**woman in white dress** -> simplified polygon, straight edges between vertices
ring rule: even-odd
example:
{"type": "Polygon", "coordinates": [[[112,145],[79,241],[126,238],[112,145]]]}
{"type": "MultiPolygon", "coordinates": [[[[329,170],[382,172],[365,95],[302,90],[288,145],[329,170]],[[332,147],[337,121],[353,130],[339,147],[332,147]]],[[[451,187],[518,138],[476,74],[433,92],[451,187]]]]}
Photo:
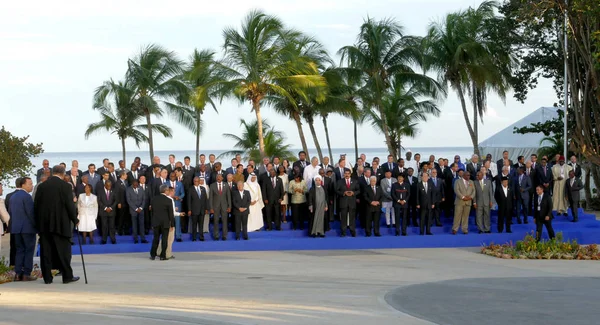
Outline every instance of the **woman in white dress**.
{"type": "Polygon", "coordinates": [[[282,164],[279,168],[278,173],[279,177],[282,181],[285,194],[284,193],[283,199],[281,203],[281,212],[283,215],[283,220],[282,218],[283,223],[287,223],[286,217],[287,217],[288,204],[289,200],[288,195],[289,177],[286,169],[282,164]]]}
{"type": "Polygon", "coordinates": [[[93,231],[96,230],[96,220],[98,213],[98,205],[97,198],[92,192],[92,186],[88,183],[85,188],[85,193],[81,193],[77,201],[78,213],[78,218],[79,222],[78,229],[83,235],[83,244],[87,243],[86,242],[86,235],[89,235],[90,244],[94,244],[93,231]]]}
{"type": "Polygon", "coordinates": [[[251,200],[249,212],[248,223],[247,228],[249,232],[257,231],[261,229],[264,225],[262,210],[264,206],[260,185],[258,183],[256,174],[253,173],[249,175],[248,179],[244,185],[244,189],[249,191],[251,196],[251,200]]]}

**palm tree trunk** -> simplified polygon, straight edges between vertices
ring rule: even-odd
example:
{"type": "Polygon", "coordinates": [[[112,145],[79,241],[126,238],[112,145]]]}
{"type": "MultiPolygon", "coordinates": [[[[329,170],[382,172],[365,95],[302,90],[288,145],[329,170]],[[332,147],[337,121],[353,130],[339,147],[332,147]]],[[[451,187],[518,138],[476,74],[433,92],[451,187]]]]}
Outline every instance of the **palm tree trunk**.
{"type": "Polygon", "coordinates": [[[394,149],[391,142],[391,138],[389,133],[389,129],[386,118],[385,114],[381,105],[380,103],[378,106],[379,113],[383,128],[383,131],[385,138],[387,148],[390,155],[394,155],[394,149]]]}
{"type": "Polygon", "coordinates": [[[122,150],[122,158],[125,165],[127,168],[126,159],[126,153],[125,138],[123,137],[121,138],[122,150]]]}
{"type": "Polygon", "coordinates": [[[355,154],[356,160],[359,156],[358,151],[358,143],[357,126],[357,121],[355,120],[353,120],[354,125],[353,126],[354,136],[354,140],[355,154]]]}
{"type": "Polygon", "coordinates": [[[196,133],[196,156],[195,160],[196,160],[195,166],[198,166],[199,164],[199,158],[200,152],[199,154],[200,148],[200,129],[201,119],[201,115],[199,111],[197,111],[196,114],[197,123],[196,128],[197,126],[196,133]]]}
{"type": "Polygon", "coordinates": [[[153,134],[151,118],[149,111],[144,115],[146,115],[146,119],[148,131],[148,139],[149,147],[150,161],[153,162],[154,155],[153,138],[153,134]]]}
{"type": "Polygon", "coordinates": [[[265,157],[265,147],[264,140],[263,127],[263,123],[260,110],[260,99],[256,98],[254,99],[253,100],[253,108],[255,112],[257,120],[259,148],[259,150],[261,157],[265,157]]]}
{"type": "Polygon", "coordinates": [[[460,84],[455,84],[455,88],[458,94],[461,104],[464,118],[472,141],[474,152],[474,153],[478,153],[479,151],[477,140],[477,138],[472,127],[468,114],[466,106],[466,103],[462,87],[460,84]]]}
{"type": "Polygon", "coordinates": [[[475,138],[475,142],[476,144],[474,148],[474,154],[480,156],[478,144],[478,120],[479,106],[478,95],[478,91],[477,87],[473,84],[473,96],[474,98],[473,103],[473,107],[474,117],[473,126],[475,138]]]}
{"type": "Polygon", "coordinates": [[[331,147],[329,134],[328,129],[327,120],[327,116],[325,115],[324,114],[322,118],[326,137],[326,139],[328,150],[330,161],[333,161],[333,157],[331,147]]]}
{"type": "Polygon", "coordinates": [[[400,134],[398,137],[398,145],[397,152],[396,161],[400,161],[399,160],[401,156],[401,150],[402,146],[401,144],[402,142],[400,134]]]}
{"type": "Polygon", "coordinates": [[[299,113],[295,112],[293,113],[293,117],[296,123],[298,130],[299,135],[303,149],[303,151],[305,151],[307,156],[309,156],[308,148],[307,145],[304,133],[302,128],[302,124],[301,122],[299,113]]]}
{"type": "Polygon", "coordinates": [[[312,117],[306,122],[308,122],[310,131],[314,141],[318,155],[320,162],[324,161],[323,160],[322,150],[321,149],[314,126],[314,122],[312,118],[312,117]]]}

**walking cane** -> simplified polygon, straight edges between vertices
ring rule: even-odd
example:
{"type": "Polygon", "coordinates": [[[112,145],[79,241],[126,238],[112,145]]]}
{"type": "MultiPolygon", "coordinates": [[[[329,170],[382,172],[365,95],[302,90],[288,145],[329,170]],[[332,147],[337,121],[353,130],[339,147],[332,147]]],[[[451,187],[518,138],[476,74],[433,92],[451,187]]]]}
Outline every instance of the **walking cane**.
{"type": "Polygon", "coordinates": [[[80,233],[77,226],[76,225],[76,230],[77,234],[78,242],[80,250],[81,257],[84,274],[85,284],[88,284],[87,276],[86,271],[84,259],[82,248],[81,240],[80,237],[80,233]]]}

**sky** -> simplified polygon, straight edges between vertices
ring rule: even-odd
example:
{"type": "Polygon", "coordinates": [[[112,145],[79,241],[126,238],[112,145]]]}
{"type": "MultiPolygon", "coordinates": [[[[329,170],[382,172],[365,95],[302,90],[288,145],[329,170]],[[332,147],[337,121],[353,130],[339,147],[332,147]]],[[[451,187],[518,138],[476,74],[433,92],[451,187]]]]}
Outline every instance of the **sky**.
{"type": "MultiPolygon", "coordinates": [[[[353,43],[365,17],[395,19],[403,25],[407,34],[424,35],[430,22],[439,21],[446,13],[479,5],[482,1],[468,0],[318,0],[206,1],[190,0],[156,1],[106,0],[98,1],[62,0],[50,1],[0,1],[0,123],[17,136],[29,135],[32,142],[43,142],[46,152],[119,151],[121,143],[116,136],[108,133],[94,135],[86,140],[84,134],[89,124],[98,121],[101,116],[91,108],[94,89],[109,79],[122,80],[125,74],[127,59],[134,56],[143,45],[155,43],[177,52],[180,58],[187,59],[194,49],[214,49],[222,56],[223,28],[231,26],[238,28],[248,12],[253,9],[261,9],[282,19],[287,26],[299,29],[321,41],[338,62],[337,49],[353,43]]],[[[416,137],[402,140],[408,147],[470,146],[471,142],[456,94],[450,91],[446,100],[440,103],[441,115],[421,125],[416,137]]],[[[505,104],[495,95],[489,95],[487,114],[479,136],[482,141],[540,107],[553,105],[556,101],[551,82],[544,79],[530,94],[525,104],[518,103],[509,93],[505,104]]],[[[217,105],[218,113],[209,108],[203,118],[206,122],[201,139],[201,150],[231,149],[233,141],[220,137],[224,132],[238,134],[239,119],[252,120],[255,116],[249,103],[240,104],[236,101],[225,101],[217,105]]],[[[193,134],[166,117],[154,121],[169,125],[173,130],[173,138],[155,137],[155,150],[193,150],[195,146],[193,134]]],[[[352,148],[352,121],[333,115],[328,121],[332,148],[352,148]]],[[[295,123],[266,107],[261,111],[269,123],[285,133],[293,149],[301,147],[295,123]]],[[[384,148],[384,137],[368,123],[359,127],[359,146],[366,148],[384,148]]],[[[316,124],[317,134],[322,146],[325,140],[323,127],[319,120],[316,124]]],[[[306,124],[304,128],[309,148],[314,148],[314,143],[306,124]]],[[[132,142],[127,141],[128,148],[137,150],[132,142]]],[[[140,150],[146,150],[148,145],[142,145],[140,150]]]]}

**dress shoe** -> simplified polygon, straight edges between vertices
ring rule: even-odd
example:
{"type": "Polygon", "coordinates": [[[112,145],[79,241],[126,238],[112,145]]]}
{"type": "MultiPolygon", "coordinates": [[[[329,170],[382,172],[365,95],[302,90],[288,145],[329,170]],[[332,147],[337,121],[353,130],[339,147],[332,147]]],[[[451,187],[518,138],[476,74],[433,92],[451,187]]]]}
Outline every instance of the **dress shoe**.
{"type": "Polygon", "coordinates": [[[81,277],[75,276],[74,277],[68,280],[64,280],[63,278],[63,284],[66,284],[79,281],[81,277]]]}
{"type": "Polygon", "coordinates": [[[321,238],[325,238],[326,237],[325,234],[320,234],[319,237],[321,238]]]}
{"type": "Polygon", "coordinates": [[[204,238],[200,238],[199,241],[203,242],[206,240],[204,238]]]}
{"type": "Polygon", "coordinates": [[[23,275],[22,277],[22,281],[36,281],[38,278],[35,276],[30,276],[32,275],[26,276],[28,275],[23,275]]]}
{"type": "Polygon", "coordinates": [[[106,245],[108,243],[106,241],[102,241],[101,243],[102,245],[106,245]]]}
{"type": "Polygon", "coordinates": [[[146,244],[149,242],[145,239],[141,241],[141,243],[146,244]]]}
{"type": "Polygon", "coordinates": [[[578,219],[573,219],[571,222],[575,223],[578,222],[578,219]]]}
{"type": "Polygon", "coordinates": [[[430,232],[427,232],[426,235],[434,235],[430,232]]]}
{"type": "Polygon", "coordinates": [[[420,233],[418,234],[422,236],[426,234],[422,232],[420,232],[420,233]]]}
{"type": "Polygon", "coordinates": [[[465,235],[469,234],[468,233],[468,231],[462,233],[465,235]]]}
{"type": "Polygon", "coordinates": [[[215,241],[219,241],[219,238],[216,237],[212,239],[215,241]]]}
{"type": "Polygon", "coordinates": [[[563,215],[566,217],[568,217],[568,213],[567,215],[566,211],[563,215]]]}
{"type": "Polygon", "coordinates": [[[116,240],[111,242],[113,245],[117,243],[116,240]]]}
{"type": "Polygon", "coordinates": [[[23,281],[23,275],[15,275],[14,282],[18,282],[23,281]]]}
{"type": "Polygon", "coordinates": [[[192,239],[192,242],[196,242],[197,240],[196,239],[192,239]]]}
{"type": "Polygon", "coordinates": [[[155,260],[156,257],[154,256],[150,256],[149,259],[151,260],[155,260]]]}
{"type": "Polygon", "coordinates": [[[478,234],[480,234],[485,233],[483,231],[479,231],[478,234]]]}
{"type": "Polygon", "coordinates": [[[455,235],[457,234],[457,231],[456,230],[452,230],[452,234],[455,235]]]}
{"type": "Polygon", "coordinates": [[[343,233],[339,236],[342,237],[346,237],[346,234],[343,234],[343,233]]]}
{"type": "Polygon", "coordinates": [[[51,284],[54,282],[52,281],[46,281],[43,283],[47,284],[51,284]]]}
{"type": "Polygon", "coordinates": [[[402,236],[407,236],[407,234],[408,233],[404,232],[403,231],[402,236]]]}
{"type": "Polygon", "coordinates": [[[399,232],[395,232],[395,236],[399,236],[401,234],[399,232]]]}
{"type": "Polygon", "coordinates": [[[243,237],[243,240],[249,240],[249,238],[247,237],[243,237]]]}
{"type": "Polygon", "coordinates": [[[440,223],[436,223],[436,227],[441,227],[444,226],[440,223]]]}
{"type": "Polygon", "coordinates": [[[227,240],[227,237],[221,237],[223,238],[220,240],[225,241],[227,240]]]}
{"type": "Polygon", "coordinates": [[[391,228],[391,224],[390,226],[388,223],[387,228],[391,228]]]}
{"type": "Polygon", "coordinates": [[[377,233],[376,235],[375,233],[375,237],[381,237],[381,234],[377,233]]]}
{"type": "Polygon", "coordinates": [[[169,259],[165,257],[160,257],[161,262],[162,261],[165,261],[169,259]]]}
{"type": "Polygon", "coordinates": [[[522,223],[521,219],[517,219],[517,223],[519,224],[523,224],[522,223]]]}
{"type": "Polygon", "coordinates": [[[367,232],[366,237],[371,237],[371,235],[372,234],[368,233],[367,232]]]}
{"type": "Polygon", "coordinates": [[[136,238],[134,241],[134,244],[138,244],[139,242],[136,238]]]}
{"type": "Polygon", "coordinates": [[[176,242],[182,242],[182,240],[183,239],[180,238],[176,239],[176,242]]]}
{"type": "Polygon", "coordinates": [[[512,233],[512,231],[511,230],[507,230],[506,233],[512,233]]]}
{"type": "Polygon", "coordinates": [[[237,235],[235,238],[236,241],[239,241],[240,239],[239,235],[238,237],[237,235]]]}

